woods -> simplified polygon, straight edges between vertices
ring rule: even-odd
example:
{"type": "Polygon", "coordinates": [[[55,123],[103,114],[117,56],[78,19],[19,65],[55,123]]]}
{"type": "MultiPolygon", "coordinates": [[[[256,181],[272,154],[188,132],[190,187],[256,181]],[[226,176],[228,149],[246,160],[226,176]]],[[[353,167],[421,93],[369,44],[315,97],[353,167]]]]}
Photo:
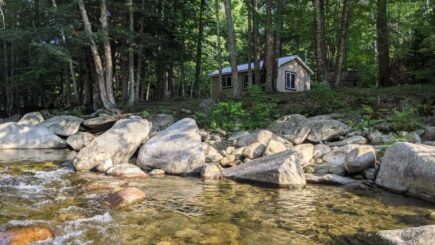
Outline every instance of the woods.
{"type": "Polygon", "coordinates": [[[250,0],[242,1],[220,0],[210,1],[200,0],[166,1],[146,0],[53,1],[43,0],[23,1],[1,0],[0,4],[1,74],[0,87],[0,112],[10,115],[35,108],[77,108],[90,112],[102,107],[111,110],[150,100],[167,99],[173,97],[210,97],[210,81],[208,74],[230,64],[233,72],[231,85],[234,89],[234,98],[240,98],[242,88],[238,87],[237,64],[249,63],[248,83],[261,85],[269,93],[276,91],[277,57],[289,55],[299,55],[316,73],[314,82],[322,82],[334,88],[351,85],[362,87],[390,86],[414,83],[434,83],[435,21],[434,2],[423,0],[416,1],[382,0],[350,1],[300,0],[294,1],[250,0]]]}

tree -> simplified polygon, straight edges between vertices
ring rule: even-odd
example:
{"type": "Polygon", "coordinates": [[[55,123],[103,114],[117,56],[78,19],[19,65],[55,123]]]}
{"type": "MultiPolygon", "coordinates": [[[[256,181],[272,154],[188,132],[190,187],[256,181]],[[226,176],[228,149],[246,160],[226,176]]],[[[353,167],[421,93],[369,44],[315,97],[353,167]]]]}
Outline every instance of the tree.
{"type": "Polygon", "coordinates": [[[324,0],[313,0],[315,21],[315,41],[316,53],[317,75],[317,80],[320,82],[327,82],[327,77],[326,48],[325,36],[324,5],[324,0]]]}
{"type": "MultiPolygon", "coordinates": [[[[135,87],[134,67],[134,43],[132,39],[130,39],[129,42],[129,93],[129,105],[132,105],[135,101],[135,87]]],[[[129,28],[131,33],[135,32],[134,31],[134,19],[133,4],[133,0],[128,0],[129,18],[130,24],[129,28]]]]}
{"type": "Polygon", "coordinates": [[[217,36],[217,52],[218,66],[219,74],[218,91],[220,92],[222,89],[222,79],[223,75],[222,74],[222,58],[221,43],[221,39],[220,34],[221,36],[220,26],[219,9],[220,7],[219,0],[215,0],[215,12],[217,36]]]}
{"type": "Polygon", "coordinates": [[[391,84],[390,79],[390,69],[389,46],[388,30],[387,9],[387,4],[388,0],[377,0],[377,19],[376,23],[377,29],[377,39],[378,61],[378,78],[380,86],[387,86],[391,84]]]}
{"type": "Polygon", "coordinates": [[[200,85],[202,57],[202,46],[204,30],[204,25],[203,21],[205,5],[205,0],[200,0],[200,8],[198,26],[198,35],[196,53],[196,58],[195,79],[195,85],[197,96],[200,96],[200,85]]]}
{"type": "Polygon", "coordinates": [[[339,84],[342,78],[342,72],[345,61],[346,55],[347,44],[348,26],[349,25],[350,1],[348,0],[344,0],[343,5],[343,10],[341,19],[341,23],[339,39],[338,51],[336,65],[336,69],[335,76],[336,74],[334,85],[335,89],[339,84]]]}
{"type": "Polygon", "coordinates": [[[251,0],[251,6],[253,22],[253,31],[252,29],[253,35],[253,39],[254,59],[254,68],[255,84],[259,85],[261,83],[260,62],[261,57],[260,46],[260,41],[259,24],[258,9],[257,0],[251,0]]]}
{"type": "Polygon", "coordinates": [[[273,92],[274,90],[274,42],[273,33],[272,10],[272,0],[267,0],[265,1],[266,7],[266,13],[265,36],[265,68],[266,74],[265,81],[266,83],[265,88],[267,92],[273,92]]]}
{"type": "Polygon", "coordinates": [[[228,38],[228,42],[230,53],[231,59],[230,59],[232,75],[231,79],[233,88],[234,96],[236,98],[240,98],[241,96],[241,92],[239,86],[238,76],[237,63],[237,56],[235,42],[234,26],[232,16],[231,4],[231,0],[225,0],[225,6],[226,18],[227,26],[228,38]]]}

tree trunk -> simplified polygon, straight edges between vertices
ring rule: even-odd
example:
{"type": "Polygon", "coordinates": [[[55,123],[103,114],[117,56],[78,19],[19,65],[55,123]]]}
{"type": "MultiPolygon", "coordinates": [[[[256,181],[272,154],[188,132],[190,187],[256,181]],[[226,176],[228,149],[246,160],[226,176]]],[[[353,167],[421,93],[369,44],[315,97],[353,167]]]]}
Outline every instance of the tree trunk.
{"type": "Polygon", "coordinates": [[[225,8],[227,24],[228,36],[228,41],[230,52],[231,59],[230,59],[232,75],[232,79],[231,77],[232,82],[234,99],[235,97],[237,99],[241,97],[238,78],[237,61],[237,56],[235,42],[235,38],[233,21],[232,19],[231,0],[225,0],[225,8]]]}
{"type": "MultiPolygon", "coordinates": [[[[139,46],[137,58],[138,62],[137,67],[137,73],[135,87],[135,95],[136,101],[139,101],[140,97],[140,88],[142,84],[141,84],[143,80],[142,77],[143,54],[143,46],[141,43],[139,46]]],[[[142,0],[141,5],[141,10],[140,29],[139,31],[142,35],[144,32],[145,12],[145,0],[142,0]]]]}
{"type": "Polygon", "coordinates": [[[218,68],[219,72],[218,93],[218,97],[222,96],[221,95],[222,89],[222,59],[221,40],[221,33],[220,26],[219,9],[220,7],[219,0],[215,0],[215,13],[216,19],[217,39],[217,48],[218,68]]]}
{"type": "Polygon", "coordinates": [[[259,22],[258,11],[257,0],[251,0],[252,7],[253,27],[253,37],[254,57],[254,66],[255,84],[260,85],[261,81],[261,74],[260,69],[261,71],[260,62],[261,58],[259,32],[259,22]]]}
{"type": "Polygon", "coordinates": [[[194,80],[195,85],[195,89],[198,97],[200,96],[200,82],[201,76],[202,56],[202,45],[204,28],[203,19],[204,12],[205,6],[205,0],[200,0],[200,8],[198,30],[198,34],[196,52],[196,57],[195,78],[195,82],[194,80]]]}
{"type": "Polygon", "coordinates": [[[315,13],[315,32],[316,52],[317,74],[317,80],[320,82],[327,82],[327,77],[326,54],[325,32],[324,11],[324,0],[313,0],[314,9],[315,13]]]}
{"type": "Polygon", "coordinates": [[[105,56],[105,74],[106,72],[105,78],[106,90],[107,98],[111,104],[116,105],[113,88],[113,70],[112,53],[110,41],[108,31],[108,22],[107,17],[108,13],[106,5],[106,0],[101,0],[101,19],[100,17],[102,28],[103,41],[105,56]]]}
{"type": "Polygon", "coordinates": [[[266,5],[266,9],[265,38],[265,57],[266,81],[265,88],[267,92],[273,92],[274,88],[273,84],[274,84],[273,78],[274,72],[273,73],[274,67],[274,59],[273,55],[274,43],[273,33],[272,12],[272,0],[267,0],[265,1],[266,5]]]}
{"type": "MultiPolygon", "coordinates": [[[[129,41],[129,98],[128,102],[130,106],[131,105],[134,104],[135,100],[135,87],[134,66],[134,46],[132,38],[130,38],[129,41]]],[[[130,30],[133,34],[134,30],[134,19],[133,4],[133,0],[129,0],[128,2],[129,14],[130,26],[130,30]]]]}
{"type": "Polygon", "coordinates": [[[386,86],[391,85],[390,78],[390,69],[389,46],[388,32],[387,7],[387,0],[378,0],[377,3],[377,46],[378,52],[379,78],[378,76],[380,86],[386,86]]]}
{"type": "Polygon", "coordinates": [[[83,0],[78,0],[78,3],[84,26],[85,31],[90,37],[90,47],[92,56],[94,61],[95,71],[95,76],[98,82],[100,93],[101,100],[105,108],[109,110],[113,110],[115,108],[115,104],[111,103],[111,102],[108,98],[106,87],[106,81],[105,81],[103,65],[101,59],[98,48],[92,35],[93,34],[90,22],[84,5],[83,0]]]}
{"type": "Polygon", "coordinates": [[[124,102],[128,102],[128,97],[129,93],[128,86],[128,60],[125,55],[126,54],[125,50],[128,49],[122,46],[121,46],[124,51],[121,51],[123,55],[120,57],[121,61],[121,80],[120,78],[121,84],[121,93],[122,99],[124,102]]]}
{"type": "Polygon", "coordinates": [[[343,5],[343,9],[341,22],[341,26],[339,40],[338,51],[336,65],[336,69],[334,87],[337,88],[342,78],[342,72],[346,58],[347,40],[349,22],[350,6],[350,0],[344,0],[343,5]]]}
{"type": "Polygon", "coordinates": [[[252,5],[251,7],[250,2],[249,0],[246,2],[248,6],[248,36],[247,45],[248,51],[247,49],[248,67],[248,86],[250,87],[252,84],[253,83],[252,78],[252,5]]]}

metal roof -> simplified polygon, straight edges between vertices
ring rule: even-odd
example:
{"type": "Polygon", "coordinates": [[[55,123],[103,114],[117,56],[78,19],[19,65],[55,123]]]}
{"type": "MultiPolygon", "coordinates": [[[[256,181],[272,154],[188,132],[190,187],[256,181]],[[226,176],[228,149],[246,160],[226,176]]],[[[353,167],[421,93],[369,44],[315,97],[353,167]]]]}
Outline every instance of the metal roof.
{"type": "MultiPolygon", "coordinates": [[[[295,55],[291,55],[293,56],[287,56],[278,58],[278,67],[279,67],[285,64],[294,60],[296,60],[307,70],[312,74],[314,73],[302,60],[299,56],[295,55]]],[[[248,63],[244,64],[237,65],[237,69],[239,73],[247,72],[248,70],[248,63]]],[[[231,74],[231,66],[229,66],[222,69],[222,75],[226,75],[231,74]]],[[[217,70],[209,74],[209,77],[219,76],[219,71],[217,70]]],[[[251,70],[255,70],[255,64],[251,62],[251,70]]],[[[260,69],[262,69],[264,63],[262,59],[260,62],[260,69]]]]}

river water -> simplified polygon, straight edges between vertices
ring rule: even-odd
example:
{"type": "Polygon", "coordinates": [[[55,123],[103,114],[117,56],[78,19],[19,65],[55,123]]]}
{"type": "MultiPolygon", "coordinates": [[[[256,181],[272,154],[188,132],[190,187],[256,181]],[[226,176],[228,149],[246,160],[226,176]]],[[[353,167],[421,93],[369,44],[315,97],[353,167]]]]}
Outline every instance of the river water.
{"type": "Polygon", "coordinates": [[[392,229],[431,224],[435,224],[435,220],[430,218],[430,213],[435,211],[434,205],[417,199],[378,190],[352,192],[338,187],[315,185],[309,185],[303,190],[275,189],[237,183],[229,180],[213,181],[203,181],[199,178],[170,176],[140,180],[119,181],[113,178],[89,173],[75,173],[70,162],[72,154],[59,151],[36,151],[30,152],[0,151],[0,231],[17,226],[36,224],[47,225],[56,232],[56,238],[47,244],[228,244],[366,244],[368,238],[366,234],[384,229],[392,229]],[[142,189],[147,194],[146,201],[123,210],[110,210],[103,202],[109,191],[89,191],[85,187],[89,180],[132,186],[142,189]]]}

